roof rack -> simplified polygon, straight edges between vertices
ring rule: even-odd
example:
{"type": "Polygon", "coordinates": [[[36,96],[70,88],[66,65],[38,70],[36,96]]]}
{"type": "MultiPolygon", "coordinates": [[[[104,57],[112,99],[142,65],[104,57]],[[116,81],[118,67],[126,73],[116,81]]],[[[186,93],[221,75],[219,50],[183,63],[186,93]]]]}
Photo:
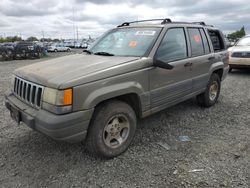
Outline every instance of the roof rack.
{"type": "Polygon", "coordinates": [[[205,26],[206,25],[205,22],[201,21],[203,22],[192,22],[193,24],[197,24],[205,26]]]}
{"type": "Polygon", "coordinates": [[[146,22],[157,21],[161,21],[161,23],[162,25],[170,23],[176,23],[191,24],[196,24],[204,26],[215,27],[212,25],[208,25],[204,22],[203,21],[199,22],[172,22],[171,19],[167,18],[163,19],[157,19],[141,20],[129,22],[125,22],[120,25],[116,26],[119,27],[129,26],[130,24],[137,23],[146,22]]]}
{"type": "Polygon", "coordinates": [[[213,25],[208,25],[204,22],[203,21],[201,22],[191,22],[194,24],[199,24],[200,25],[213,27],[213,25]]]}
{"type": "Polygon", "coordinates": [[[120,25],[116,26],[118,27],[129,26],[130,24],[137,23],[145,22],[156,21],[162,21],[161,24],[165,24],[173,22],[170,20],[172,19],[166,18],[164,19],[156,19],[142,20],[135,21],[129,22],[125,22],[120,25]]]}

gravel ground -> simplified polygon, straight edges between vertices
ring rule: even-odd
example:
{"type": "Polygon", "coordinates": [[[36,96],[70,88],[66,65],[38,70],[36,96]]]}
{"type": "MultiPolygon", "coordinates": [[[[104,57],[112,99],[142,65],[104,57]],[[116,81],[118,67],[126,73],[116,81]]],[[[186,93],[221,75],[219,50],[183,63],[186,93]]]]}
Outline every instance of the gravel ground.
{"type": "Polygon", "coordinates": [[[17,61],[0,62],[0,171],[0,187],[117,187],[199,187],[203,188],[210,187],[234,187],[245,188],[250,187],[250,89],[250,71],[233,71],[223,83],[221,95],[218,102],[214,107],[207,109],[197,106],[194,99],[182,103],[147,118],[139,121],[139,126],[133,143],[125,154],[111,160],[102,160],[89,155],[86,151],[83,144],[71,144],[55,141],[39,133],[32,130],[23,124],[19,126],[10,118],[9,113],[3,105],[5,91],[10,88],[11,73],[16,68],[42,60],[24,60],[17,61]]]}

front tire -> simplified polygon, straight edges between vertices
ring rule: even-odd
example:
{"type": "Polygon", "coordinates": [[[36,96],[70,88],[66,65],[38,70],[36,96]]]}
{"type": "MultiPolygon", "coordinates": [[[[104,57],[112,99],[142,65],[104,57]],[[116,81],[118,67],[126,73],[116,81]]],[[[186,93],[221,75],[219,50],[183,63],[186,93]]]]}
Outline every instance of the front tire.
{"type": "Polygon", "coordinates": [[[127,150],[128,147],[133,140],[136,129],[136,116],[134,110],[128,104],[117,100],[106,102],[97,107],[90,125],[88,132],[87,139],[86,143],[88,151],[99,156],[103,158],[112,158],[119,155],[127,150]]]}
{"type": "Polygon", "coordinates": [[[221,81],[219,75],[215,73],[213,73],[206,88],[205,92],[197,96],[197,101],[200,106],[206,107],[210,107],[214,105],[217,101],[220,93],[221,85],[221,81]]]}

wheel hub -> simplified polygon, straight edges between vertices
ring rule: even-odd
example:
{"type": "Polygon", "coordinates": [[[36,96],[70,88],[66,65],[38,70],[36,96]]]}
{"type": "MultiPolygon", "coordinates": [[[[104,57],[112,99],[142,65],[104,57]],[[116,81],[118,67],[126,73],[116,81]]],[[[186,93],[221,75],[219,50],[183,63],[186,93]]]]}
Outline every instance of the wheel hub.
{"type": "Polygon", "coordinates": [[[103,133],[103,137],[105,144],[109,147],[116,148],[120,146],[127,140],[129,133],[130,128],[128,119],[123,115],[118,115],[111,118],[105,127],[103,133]]]}
{"type": "Polygon", "coordinates": [[[219,89],[218,84],[215,80],[210,86],[209,93],[209,97],[211,101],[214,101],[216,98],[218,94],[218,87],[219,89]]]}

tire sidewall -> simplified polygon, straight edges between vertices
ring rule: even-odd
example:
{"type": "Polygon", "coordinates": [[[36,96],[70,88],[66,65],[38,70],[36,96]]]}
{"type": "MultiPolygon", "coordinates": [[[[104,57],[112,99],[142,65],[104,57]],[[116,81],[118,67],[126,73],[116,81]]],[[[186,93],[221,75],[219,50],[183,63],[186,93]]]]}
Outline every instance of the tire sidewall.
{"type": "Polygon", "coordinates": [[[205,95],[207,105],[210,106],[214,105],[217,101],[220,94],[221,86],[221,82],[220,77],[216,74],[212,74],[211,79],[210,77],[209,83],[206,90],[205,95]],[[216,98],[213,100],[211,100],[209,96],[210,92],[210,88],[212,84],[215,80],[216,81],[218,85],[218,90],[216,98]]]}
{"type": "Polygon", "coordinates": [[[98,112],[97,113],[95,118],[91,124],[91,132],[92,134],[90,135],[93,143],[96,148],[96,152],[99,156],[108,157],[106,158],[114,157],[122,153],[127,150],[128,147],[132,141],[133,140],[136,129],[136,117],[134,112],[132,108],[127,105],[123,104],[125,103],[119,103],[122,105],[114,105],[116,106],[108,105],[106,109],[105,107],[98,112]],[[103,139],[103,133],[104,129],[111,117],[112,117],[119,114],[121,114],[127,117],[128,120],[130,125],[130,129],[129,134],[127,139],[122,145],[117,148],[111,148],[106,145],[103,139]]]}

